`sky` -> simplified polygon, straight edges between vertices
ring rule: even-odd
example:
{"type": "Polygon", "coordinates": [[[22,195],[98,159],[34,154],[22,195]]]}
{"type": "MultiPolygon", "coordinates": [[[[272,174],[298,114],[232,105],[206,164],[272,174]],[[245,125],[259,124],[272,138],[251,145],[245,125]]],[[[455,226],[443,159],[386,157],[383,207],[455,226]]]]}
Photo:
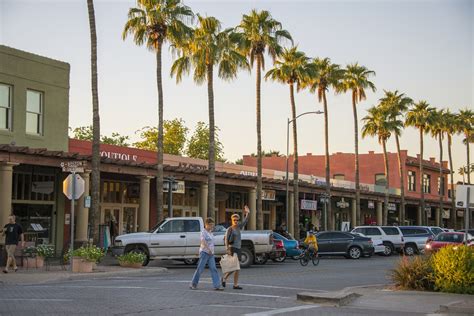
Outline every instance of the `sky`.
{"type": "MultiPolygon", "coordinates": [[[[231,1],[194,0],[185,2],[195,13],[217,17],[225,27],[235,27],[250,9],[267,10],[290,32],[296,45],[310,57],[326,57],[343,66],[356,61],[377,73],[372,79],[377,88],[376,93],[367,91],[367,99],[358,105],[358,118],[365,117],[367,108],[376,105],[384,90],[398,90],[417,101],[424,100],[438,108],[450,108],[453,112],[463,108],[474,109],[474,39],[474,1],[466,0],[439,1],[435,0],[393,1],[384,0],[320,1],[277,0],[231,1]]],[[[144,47],[135,46],[131,37],[122,40],[122,32],[127,19],[127,11],[137,3],[130,0],[94,0],[98,41],[98,63],[101,134],[110,135],[114,132],[130,136],[132,142],[138,140],[137,130],[145,126],[156,126],[158,117],[155,55],[144,47]]],[[[90,35],[86,0],[0,0],[0,43],[12,47],[66,62],[71,65],[70,82],[70,109],[69,126],[73,128],[92,124],[92,100],[90,82],[90,35]]],[[[230,162],[256,151],[255,73],[242,71],[235,80],[228,82],[216,78],[214,86],[216,125],[220,128],[219,137],[224,146],[224,155],[230,162]]],[[[179,84],[168,74],[174,57],[167,48],[163,55],[164,119],[182,118],[190,129],[190,136],[198,121],[208,122],[207,97],[207,85],[197,86],[188,76],[179,84]]],[[[264,150],[277,150],[285,155],[287,118],[291,116],[288,85],[262,80],[262,144],[264,150]]],[[[354,128],[350,94],[335,95],[331,90],[328,95],[330,152],[354,152],[354,128]]],[[[324,120],[322,115],[307,115],[298,119],[298,138],[299,154],[324,154],[324,120]]],[[[297,113],[323,109],[315,96],[306,91],[296,93],[297,113]]],[[[413,157],[419,152],[418,131],[407,127],[401,139],[401,145],[413,157]]],[[[466,149],[457,135],[454,139],[453,153],[456,170],[466,163],[466,149]]],[[[376,139],[366,138],[359,141],[359,153],[382,150],[376,139]]],[[[438,142],[426,135],[424,157],[439,157],[438,142]]],[[[396,152],[395,142],[392,138],[387,146],[389,151],[396,152]]],[[[266,56],[266,71],[272,68],[271,58],[266,56]]],[[[446,144],[443,159],[447,160],[446,144]]]]}

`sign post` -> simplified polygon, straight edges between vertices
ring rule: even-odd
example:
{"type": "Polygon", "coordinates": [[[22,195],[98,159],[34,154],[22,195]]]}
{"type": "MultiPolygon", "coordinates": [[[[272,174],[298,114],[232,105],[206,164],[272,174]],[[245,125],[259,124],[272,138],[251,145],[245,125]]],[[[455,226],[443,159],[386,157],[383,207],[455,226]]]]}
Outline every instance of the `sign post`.
{"type": "Polygon", "coordinates": [[[465,208],[464,214],[465,228],[465,241],[467,244],[467,236],[469,227],[470,219],[470,210],[474,205],[474,185],[456,185],[456,206],[460,208],[465,208]]]}

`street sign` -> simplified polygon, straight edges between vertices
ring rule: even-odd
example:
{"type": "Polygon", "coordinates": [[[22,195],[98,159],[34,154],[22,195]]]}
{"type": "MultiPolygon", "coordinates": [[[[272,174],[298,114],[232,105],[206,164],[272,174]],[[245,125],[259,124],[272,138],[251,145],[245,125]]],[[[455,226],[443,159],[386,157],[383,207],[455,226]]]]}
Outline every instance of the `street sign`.
{"type": "Polygon", "coordinates": [[[346,232],[348,232],[350,229],[350,222],[343,221],[341,224],[341,231],[346,232]]]}
{"type": "Polygon", "coordinates": [[[469,207],[474,207],[474,185],[456,185],[456,207],[459,208],[466,208],[468,199],[467,195],[468,187],[470,188],[470,195],[469,199],[470,203],[469,207]]]}
{"type": "Polygon", "coordinates": [[[66,196],[68,199],[72,200],[73,198],[73,182],[75,178],[74,199],[75,200],[77,200],[84,192],[85,182],[83,178],[80,175],[76,174],[70,174],[63,182],[63,192],[66,196]]]}
{"type": "Polygon", "coordinates": [[[81,161],[68,161],[66,162],[61,162],[60,165],[62,169],[63,172],[69,172],[73,173],[74,172],[80,173],[84,172],[84,170],[85,162],[81,161]]]}
{"type": "Polygon", "coordinates": [[[90,208],[91,206],[91,196],[85,196],[84,199],[84,207],[86,208],[90,208]]]}
{"type": "Polygon", "coordinates": [[[317,201],[313,200],[308,200],[302,199],[301,202],[301,209],[304,210],[317,210],[317,201]]]}

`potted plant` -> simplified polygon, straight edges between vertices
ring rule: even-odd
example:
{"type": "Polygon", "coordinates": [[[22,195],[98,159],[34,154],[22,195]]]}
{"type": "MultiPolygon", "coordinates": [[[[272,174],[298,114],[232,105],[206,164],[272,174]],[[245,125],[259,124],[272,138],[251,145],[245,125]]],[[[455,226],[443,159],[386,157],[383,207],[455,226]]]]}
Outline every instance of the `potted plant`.
{"type": "Polygon", "coordinates": [[[93,245],[87,245],[74,250],[72,254],[73,266],[73,272],[91,272],[96,263],[100,261],[100,259],[105,255],[102,249],[93,245]]]}
{"type": "Polygon", "coordinates": [[[55,252],[54,251],[54,247],[50,245],[46,245],[42,244],[36,247],[36,267],[41,269],[44,265],[44,259],[47,258],[54,257],[55,252]]]}
{"type": "Polygon", "coordinates": [[[125,267],[138,268],[142,267],[143,263],[146,259],[146,255],[142,253],[130,252],[119,256],[118,259],[120,266],[125,267]]]}
{"type": "Polygon", "coordinates": [[[29,268],[35,268],[37,267],[36,256],[36,247],[32,246],[27,246],[23,251],[24,258],[22,264],[22,265],[28,269],[29,268]]]}

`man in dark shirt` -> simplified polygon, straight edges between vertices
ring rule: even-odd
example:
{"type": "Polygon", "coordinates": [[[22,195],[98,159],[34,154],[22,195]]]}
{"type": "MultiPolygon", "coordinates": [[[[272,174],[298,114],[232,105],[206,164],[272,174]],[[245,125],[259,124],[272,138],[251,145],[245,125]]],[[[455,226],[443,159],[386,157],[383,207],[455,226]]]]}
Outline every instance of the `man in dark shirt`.
{"type": "Polygon", "coordinates": [[[9,223],[4,226],[3,231],[3,236],[5,236],[5,242],[8,259],[4,270],[3,271],[4,273],[8,273],[8,268],[12,265],[15,272],[17,271],[16,261],[14,256],[17,245],[20,238],[22,243],[22,248],[25,245],[24,236],[21,226],[15,222],[15,216],[8,216],[9,223]]]}

